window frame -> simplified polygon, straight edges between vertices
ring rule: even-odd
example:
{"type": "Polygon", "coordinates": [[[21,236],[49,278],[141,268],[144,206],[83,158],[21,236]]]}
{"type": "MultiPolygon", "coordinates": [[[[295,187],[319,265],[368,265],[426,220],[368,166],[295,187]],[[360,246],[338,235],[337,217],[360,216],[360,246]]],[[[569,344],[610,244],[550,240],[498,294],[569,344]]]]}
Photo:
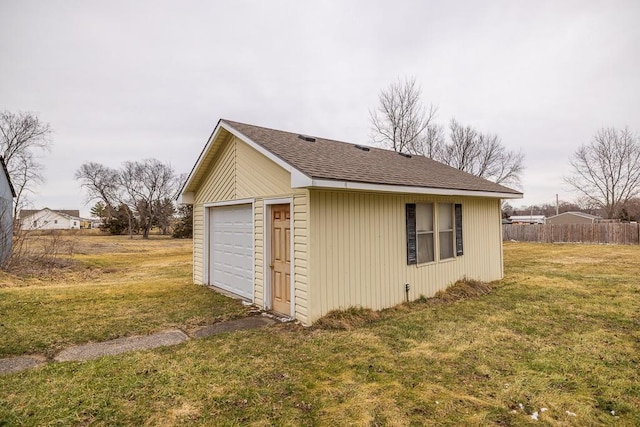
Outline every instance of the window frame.
{"type": "Polygon", "coordinates": [[[438,261],[445,261],[457,258],[456,257],[456,240],[455,235],[456,231],[455,216],[455,203],[437,203],[438,211],[438,218],[437,222],[438,230],[438,261]],[[442,253],[441,236],[444,233],[450,234],[451,238],[451,243],[450,247],[451,251],[451,256],[442,257],[442,253]],[[450,218],[450,223],[451,227],[447,229],[441,229],[442,222],[440,216],[440,206],[449,206],[450,210],[449,214],[450,218]]]}
{"type": "Polygon", "coordinates": [[[417,224],[416,227],[416,253],[417,265],[422,265],[434,263],[438,261],[436,254],[436,250],[437,246],[436,241],[436,211],[437,207],[436,203],[432,202],[420,202],[416,204],[416,224],[418,223],[418,211],[419,213],[418,205],[427,205],[431,207],[431,225],[430,223],[431,230],[418,230],[417,224]],[[426,261],[420,262],[421,255],[419,250],[420,246],[418,242],[419,240],[419,236],[428,236],[431,235],[431,259],[426,261]]]}
{"type": "Polygon", "coordinates": [[[462,232],[463,228],[462,221],[462,204],[454,202],[419,201],[405,204],[406,214],[406,233],[407,255],[407,265],[415,265],[419,267],[430,265],[441,262],[449,262],[454,261],[459,257],[463,255],[463,249],[462,232]],[[433,259],[421,262],[419,262],[420,258],[418,241],[420,236],[426,236],[431,235],[431,247],[433,259]],[[419,205],[431,205],[431,230],[418,230],[419,216],[420,209],[419,205]],[[451,216],[450,223],[451,227],[447,229],[440,229],[441,225],[440,205],[450,205],[449,211],[451,216]],[[452,238],[449,247],[452,255],[443,259],[441,252],[441,233],[445,233],[452,238]]]}

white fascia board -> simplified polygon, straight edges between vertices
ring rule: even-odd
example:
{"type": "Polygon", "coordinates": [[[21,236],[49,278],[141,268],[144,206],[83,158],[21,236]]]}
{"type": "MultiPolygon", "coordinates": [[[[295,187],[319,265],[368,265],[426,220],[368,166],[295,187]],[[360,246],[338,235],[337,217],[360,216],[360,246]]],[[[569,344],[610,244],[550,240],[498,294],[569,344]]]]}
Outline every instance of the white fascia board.
{"type": "Polygon", "coordinates": [[[185,183],[179,198],[179,203],[184,203],[189,204],[194,202],[189,202],[193,197],[188,196],[189,192],[183,192],[190,186],[194,176],[201,166],[206,157],[206,153],[211,149],[211,146],[218,136],[222,128],[227,131],[290,173],[291,177],[291,188],[301,188],[311,186],[312,179],[268,150],[255,142],[228,124],[221,120],[212,133],[207,143],[185,183]]]}
{"type": "Polygon", "coordinates": [[[178,195],[178,199],[177,201],[179,205],[190,205],[194,204],[195,200],[195,192],[185,192],[178,195]]]}
{"type": "Polygon", "coordinates": [[[253,148],[278,165],[292,174],[296,173],[304,176],[304,174],[282,159],[263,147],[252,140],[245,135],[238,131],[230,125],[226,124],[228,123],[221,122],[220,126],[253,148]]]}
{"type": "Polygon", "coordinates": [[[305,188],[313,186],[313,179],[299,171],[294,169],[291,173],[291,188],[305,188]]]}
{"type": "Polygon", "coordinates": [[[376,184],[355,182],[330,180],[312,179],[311,185],[305,187],[320,188],[345,189],[355,190],[400,193],[423,194],[452,196],[460,196],[483,197],[506,199],[518,199],[523,198],[523,194],[503,193],[497,192],[479,191],[426,187],[402,186],[383,184],[376,184]]]}
{"type": "MultiPolygon", "coordinates": [[[[255,142],[228,124],[221,120],[212,133],[207,143],[185,183],[182,190],[189,188],[192,180],[196,173],[200,168],[213,143],[220,133],[222,128],[244,142],[257,151],[287,171],[291,174],[291,184],[292,188],[297,188],[309,186],[312,180],[303,173],[271,152],[255,142]]],[[[185,192],[180,194],[187,194],[185,192]]]]}

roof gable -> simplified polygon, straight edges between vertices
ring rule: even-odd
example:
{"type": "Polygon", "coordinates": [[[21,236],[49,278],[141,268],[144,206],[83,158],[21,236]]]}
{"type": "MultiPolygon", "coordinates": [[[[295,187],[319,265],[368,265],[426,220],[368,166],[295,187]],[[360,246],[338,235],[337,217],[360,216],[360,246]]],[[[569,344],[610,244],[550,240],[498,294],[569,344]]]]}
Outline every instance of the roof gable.
{"type": "Polygon", "coordinates": [[[185,184],[181,194],[194,191],[202,171],[208,164],[207,159],[215,149],[215,142],[227,132],[236,136],[291,173],[292,188],[345,188],[412,193],[479,195],[487,197],[506,198],[521,198],[523,194],[517,191],[467,173],[422,156],[411,156],[401,155],[393,151],[370,147],[363,147],[348,143],[316,137],[303,137],[296,133],[282,131],[226,120],[220,120],[185,184]]]}

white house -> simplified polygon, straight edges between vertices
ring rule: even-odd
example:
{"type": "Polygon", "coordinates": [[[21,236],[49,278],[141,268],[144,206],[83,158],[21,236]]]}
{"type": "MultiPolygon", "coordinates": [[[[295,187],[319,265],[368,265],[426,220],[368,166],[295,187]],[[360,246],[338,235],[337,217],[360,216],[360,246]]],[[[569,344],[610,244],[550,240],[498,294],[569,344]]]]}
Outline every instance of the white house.
{"type": "Polygon", "coordinates": [[[39,210],[22,210],[20,213],[20,226],[22,230],[57,230],[80,229],[82,219],[80,218],[78,210],[54,210],[47,208],[39,210]]]}

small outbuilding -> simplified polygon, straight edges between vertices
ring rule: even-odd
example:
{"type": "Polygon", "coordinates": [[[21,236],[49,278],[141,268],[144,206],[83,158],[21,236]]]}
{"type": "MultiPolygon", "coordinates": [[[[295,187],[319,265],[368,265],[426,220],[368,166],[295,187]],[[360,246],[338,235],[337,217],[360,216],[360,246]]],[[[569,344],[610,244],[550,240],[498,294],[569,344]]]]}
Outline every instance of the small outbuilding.
{"type": "Polygon", "coordinates": [[[579,212],[571,211],[573,212],[566,212],[546,218],[546,224],[590,224],[599,222],[602,218],[598,216],[592,215],[587,213],[579,212]]]}
{"type": "Polygon", "coordinates": [[[309,325],[329,311],[355,306],[380,310],[423,295],[428,297],[464,277],[486,281],[498,280],[503,276],[501,221],[501,199],[522,198],[522,193],[444,165],[428,158],[224,120],[219,120],[180,192],[180,202],[194,206],[193,277],[195,283],[209,285],[236,295],[261,307],[309,325]]]}

